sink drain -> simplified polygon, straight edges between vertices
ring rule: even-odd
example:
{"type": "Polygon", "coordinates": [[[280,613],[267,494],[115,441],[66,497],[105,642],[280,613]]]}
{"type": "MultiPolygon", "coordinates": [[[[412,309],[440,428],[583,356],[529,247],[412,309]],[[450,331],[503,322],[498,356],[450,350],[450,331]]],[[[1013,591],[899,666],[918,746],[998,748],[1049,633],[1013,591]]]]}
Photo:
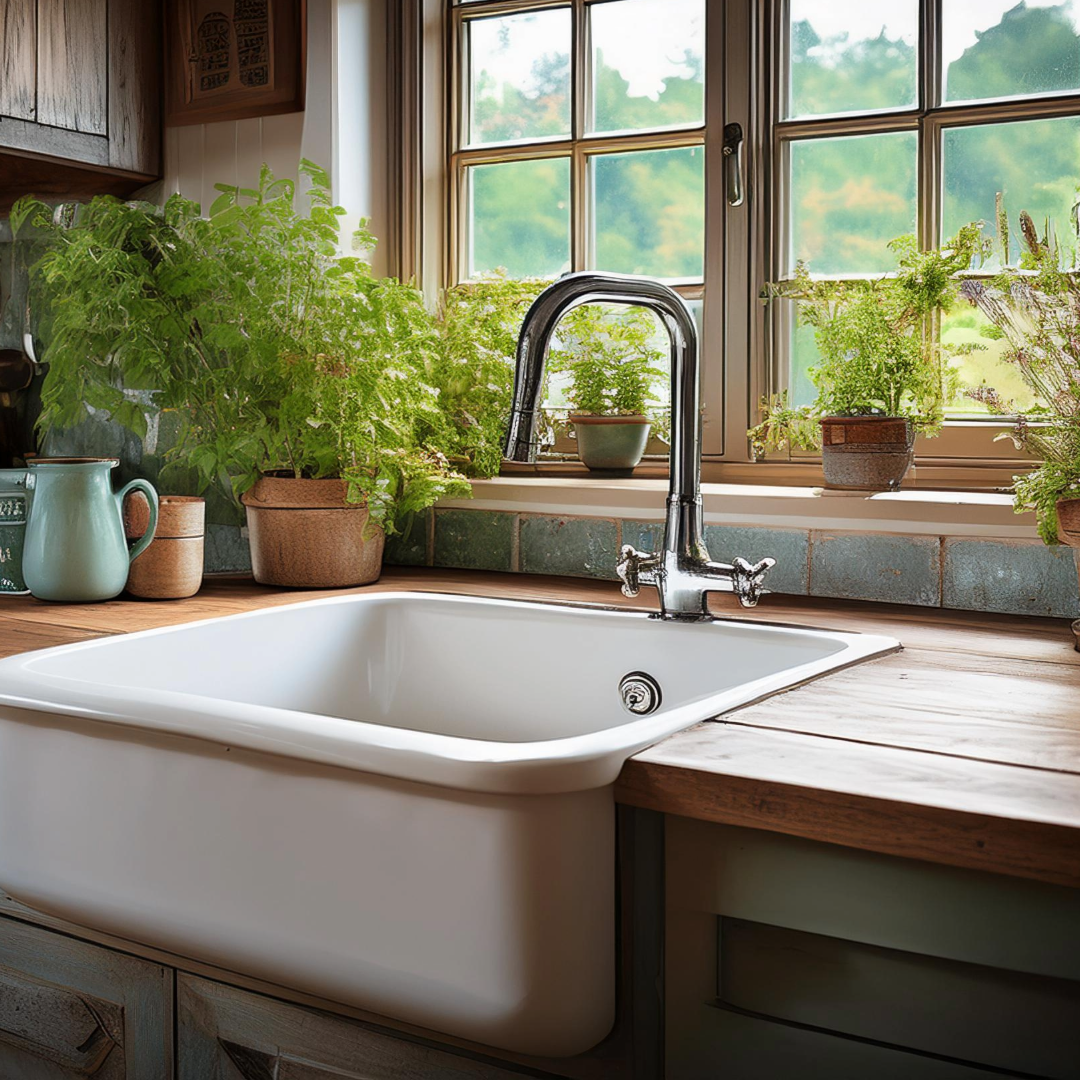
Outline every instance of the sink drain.
{"type": "Polygon", "coordinates": [[[644,672],[637,671],[626,674],[620,681],[619,689],[623,705],[626,710],[637,715],[647,715],[659,708],[662,700],[662,693],[659,683],[650,675],[644,672]]]}

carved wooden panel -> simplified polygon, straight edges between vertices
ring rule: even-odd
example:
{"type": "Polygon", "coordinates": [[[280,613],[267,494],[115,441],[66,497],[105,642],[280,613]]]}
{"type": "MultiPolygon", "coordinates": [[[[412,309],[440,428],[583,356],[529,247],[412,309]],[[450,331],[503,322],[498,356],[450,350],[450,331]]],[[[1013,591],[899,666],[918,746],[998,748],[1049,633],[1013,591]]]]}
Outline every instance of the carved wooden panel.
{"type": "Polygon", "coordinates": [[[34,120],[36,111],[36,5],[25,0],[0,0],[0,116],[29,120],[34,120]]]}
{"type": "Polygon", "coordinates": [[[106,0],[38,0],[38,123],[98,135],[107,135],[108,16],[106,0]]]}
{"type": "Polygon", "coordinates": [[[0,916],[0,1076],[5,1080],[73,1080],[89,1076],[97,1080],[172,1080],[172,970],[12,919],[0,916]]]}
{"type": "MultiPolygon", "coordinates": [[[[294,1005],[181,973],[178,977],[178,1080],[435,1080],[520,1080],[522,1072],[468,1055],[454,1053],[354,1021],[294,1005]]],[[[531,1068],[525,1075],[537,1076],[531,1068]]]]}

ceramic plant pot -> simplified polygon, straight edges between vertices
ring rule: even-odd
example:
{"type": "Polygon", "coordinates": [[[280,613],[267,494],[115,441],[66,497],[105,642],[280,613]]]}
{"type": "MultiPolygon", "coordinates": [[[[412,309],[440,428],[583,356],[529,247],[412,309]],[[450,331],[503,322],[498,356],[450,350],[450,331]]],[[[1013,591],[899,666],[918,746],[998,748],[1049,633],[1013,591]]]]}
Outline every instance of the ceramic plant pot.
{"type": "Polygon", "coordinates": [[[591,470],[608,470],[631,471],[638,465],[644,453],[651,428],[650,420],[642,415],[614,416],[574,415],[569,418],[574,425],[579,458],[591,470]]]}
{"type": "MultiPolygon", "coordinates": [[[[170,495],[159,497],[159,519],[153,542],[131,565],[125,590],[133,596],[150,599],[179,599],[193,596],[201,586],[203,576],[205,521],[205,502],[202,498],[170,495]]],[[[145,498],[139,493],[135,493],[124,503],[124,526],[129,539],[144,534],[149,510],[145,498]]]]}
{"type": "MultiPolygon", "coordinates": [[[[1058,517],[1058,534],[1061,542],[1075,548],[1080,548],[1080,497],[1071,498],[1058,500],[1056,506],[1058,517]]],[[[1076,650],[1080,653],[1080,619],[1072,623],[1076,650]]]]}
{"type": "Polygon", "coordinates": [[[381,572],[385,534],[380,527],[370,525],[366,505],[347,502],[347,483],[338,479],[313,480],[264,476],[242,497],[247,513],[253,572],[256,582],[270,585],[307,588],[345,587],[376,582],[381,572]]]}
{"type": "Polygon", "coordinates": [[[914,461],[914,432],[909,420],[894,417],[857,416],[853,417],[826,417],[821,420],[823,468],[827,487],[864,490],[893,490],[899,487],[914,461]]]}

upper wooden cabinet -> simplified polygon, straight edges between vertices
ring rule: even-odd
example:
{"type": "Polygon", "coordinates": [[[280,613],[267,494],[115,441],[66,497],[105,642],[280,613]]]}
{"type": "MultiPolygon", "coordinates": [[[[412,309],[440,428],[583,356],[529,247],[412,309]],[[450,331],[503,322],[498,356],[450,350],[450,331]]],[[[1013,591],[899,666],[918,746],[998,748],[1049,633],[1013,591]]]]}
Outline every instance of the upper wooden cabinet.
{"type": "Polygon", "coordinates": [[[127,194],[161,175],[161,5],[153,0],[0,0],[0,210],[7,208],[16,196],[29,192],[41,195],[127,194]]]}

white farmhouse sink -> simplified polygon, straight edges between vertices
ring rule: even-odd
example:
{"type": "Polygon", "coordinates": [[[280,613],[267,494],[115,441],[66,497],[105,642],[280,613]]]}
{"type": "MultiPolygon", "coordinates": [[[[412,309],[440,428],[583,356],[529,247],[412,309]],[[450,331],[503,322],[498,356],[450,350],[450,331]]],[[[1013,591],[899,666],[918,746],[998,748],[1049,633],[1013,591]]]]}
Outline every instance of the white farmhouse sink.
{"type": "Polygon", "coordinates": [[[608,1033],[614,1013],[614,782],[626,757],[668,735],[757,698],[898,647],[892,639],[725,620],[682,625],[627,611],[405,593],[376,593],[332,598],[36,652],[0,660],[0,884],[22,902],[74,922],[435,1030],[518,1052],[566,1056],[587,1049],[608,1033]],[[621,704],[620,679],[638,670],[656,678],[663,702],[651,716],[633,716],[621,704]]]}

